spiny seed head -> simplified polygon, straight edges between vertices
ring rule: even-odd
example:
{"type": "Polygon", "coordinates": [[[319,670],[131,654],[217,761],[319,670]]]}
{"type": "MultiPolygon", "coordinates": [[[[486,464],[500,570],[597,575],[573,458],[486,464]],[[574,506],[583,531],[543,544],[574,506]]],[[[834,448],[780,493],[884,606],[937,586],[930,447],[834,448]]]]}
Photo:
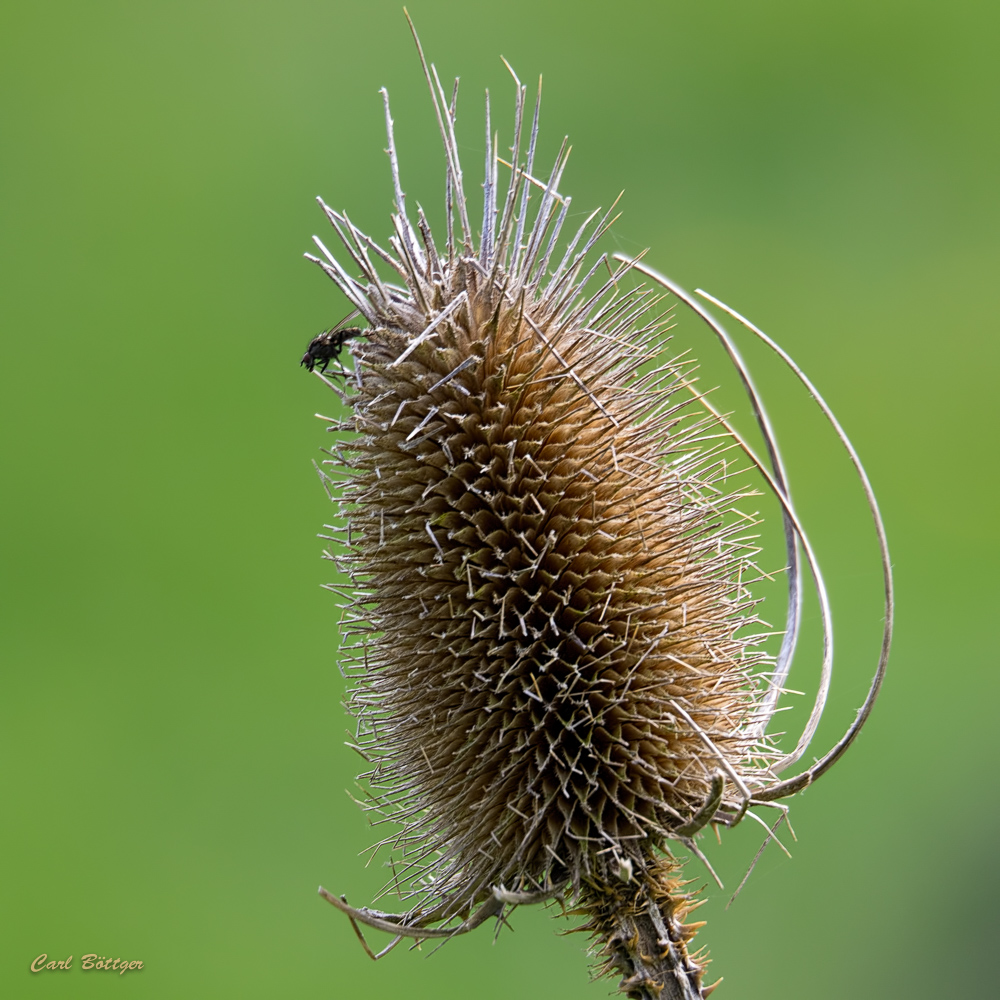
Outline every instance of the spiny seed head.
{"type": "MultiPolygon", "coordinates": [[[[369,762],[366,809],[397,830],[378,845],[393,852],[392,890],[413,901],[408,913],[394,917],[323,895],[357,920],[415,938],[461,934],[506,907],[572,894],[602,943],[604,961],[624,974],[623,990],[637,996],[702,997],[702,963],[688,954],[690,895],[679,895],[667,843],[676,838],[697,852],[691,837],[708,822],[738,823],[750,803],[771,801],[801,789],[835,762],[860,730],[882,682],[891,618],[889,563],[877,507],[855,454],[833,420],[861,476],[876,523],[886,576],[887,632],[872,688],[858,719],[837,746],[802,775],[779,781],[777,771],[802,757],[822,712],[833,650],[827,641],[817,705],[795,750],[778,759],[764,734],[792,660],[800,611],[802,551],[816,581],[825,630],[829,612],[817,564],[787,494],[776,444],[748,375],[733,352],[771,455],[769,472],[693,385],[693,363],[669,349],[670,312],[660,292],[635,281],[636,262],[613,266],[594,246],[613,219],[595,213],[568,238],[562,234],[571,200],[558,191],[568,152],[565,143],[546,181],[533,176],[539,105],[525,143],[525,88],[518,83],[510,167],[497,153],[487,112],[483,215],[477,236],[470,223],[455,133],[455,108],[425,64],[446,153],[445,237],[436,242],[422,209],[414,227],[405,208],[386,94],[386,116],[396,209],[388,248],[381,247],[340,213],[322,205],[351,261],[346,267],[317,239],[323,258],[312,257],[344,292],[366,327],[333,328],[311,342],[302,363],[324,369],[344,351],[354,357],[341,382],[317,371],[350,410],[330,463],[349,475],[322,473],[341,511],[340,547],[328,554],[352,580],[342,627],[344,669],[355,679],[349,702],[358,724],[356,747],[369,762]],[[781,502],[790,572],[788,635],[775,665],[764,650],[749,584],[757,577],[752,517],[743,512],[749,489],[733,471],[745,454],[781,502]]],[[[657,281],[691,303],[667,278],[657,281]]]]}
{"type": "Polygon", "coordinates": [[[683,369],[670,363],[649,381],[643,378],[644,361],[661,354],[659,321],[640,332],[633,318],[613,329],[611,316],[634,311],[642,293],[617,295],[575,316],[571,298],[525,287],[500,269],[490,282],[461,257],[444,263],[428,312],[409,318],[417,293],[354,349],[361,386],[350,396],[358,438],[350,447],[354,476],[342,496],[351,528],[350,572],[361,592],[363,678],[352,700],[361,722],[360,743],[378,765],[366,777],[378,796],[405,823],[406,854],[437,854],[429,869],[436,884],[474,895],[485,887],[527,878],[537,883],[579,879],[607,852],[639,860],[703,805],[718,764],[697,731],[703,730],[734,767],[747,768],[756,745],[745,735],[754,711],[760,655],[745,634],[753,603],[738,581],[746,572],[745,523],[732,517],[718,445],[703,447],[719,428],[690,407],[683,369]],[[432,337],[408,351],[431,319],[458,301],[432,337]]]}
{"type": "MultiPolygon", "coordinates": [[[[366,283],[347,283],[336,264],[323,264],[353,298],[371,327],[350,343],[356,371],[344,394],[355,436],[340,448],[352,474],[339,495],[350,543],[342,560],[356,589],[345,631],[358,680],[350,703],[359,721],[358,746],[375,765],[366,775],[374,809],[403,826],[391,842],[403,850],[399,875],[435,899],[472,900],[499,884],[553,885],[632,860],[640,866],[704,805],[720,765],[739,774],[755,774],[765,753],[753,728],[766,656],[757,647],[753,600],[742,581],[753,576],[747,518],[733,508],[747,494],[730,486],[729,437],[692,391],[691,365],[669,357],[663,301],[621,269],[602,284],[594,280],[608,262],[587,256],[609,219],[576,234],[558,266],[551,263],[567,203],[552,180],[529,197],[530,165],[514,172],[502,216],[490,206],[490,176],[480,247],[464,232],[440,251],[421,212],[419,240],[399,213],[388,259],[403,282],[391,287],[366,266],[366,283]]],[[[359,263],[371,243],[331,210],[327,211],[359,263]]]]}

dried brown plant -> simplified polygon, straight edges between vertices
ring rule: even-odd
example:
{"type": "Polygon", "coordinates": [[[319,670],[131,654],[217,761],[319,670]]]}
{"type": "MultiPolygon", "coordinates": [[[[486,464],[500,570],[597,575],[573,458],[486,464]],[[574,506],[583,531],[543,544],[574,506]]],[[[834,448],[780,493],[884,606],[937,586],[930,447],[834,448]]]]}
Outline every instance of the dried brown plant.
{"type": "Polygon", "coordinates": [[[484,205],[478,244],[470,221],[455,132],[457,82],[450,99],[420,51],[446,154],[446,231],[439,245],[422,210],[413,224],[404,204],[387,95],[383,90],[396,209],[386,250],[321,201],[351,263],[346,267],[316,238],[322,266],[367,325],[330,331],[303,361],[331,363],[344,348],[354,360],[339,376],[316,372],[341,398],[350,416],[330,423],[341,438],[321,472],[342,515],[329,556],[352,580],[344,602],[343,648],[360,753],[368,760],[366,810],[396,831],[376,846],[393,852],[391,889],[411,904],[403,914],[356,907],[322,889],[323,896],[347,914],[368,951],[359,922],[393,935],[386,952],[403,939],[449,939],[524,904],[555,899],[582,916],[606,971],[619,973],[628,997],[705,998],[704,959],[687,950],[698,924],[683,922],[697,903],[685,890],[669,847],[674,840],[705,860],[694,838],[707,824],[730,826],[810,784],[840,757],[868,717],[884,673],[891,623],[889,563],[877,506],[857,456],[818,394],[785,354],[752,325],[726,310],[779,353],[815,397],[849,450],[874,515],[886,574],[886,632],[874,679],[857,720],[833,749],[795,778],[779,777],[804,754],[824,708],[832,664],[830,613],[821,574],[788,493],[787,478],[761,399],[727,332],[699,301],[637,261],[594,254],[595,244],[614,219],[595,212],[564,242],[570,199],[559,191],[568,151],[564,143],[546,180],[534,176],[539,107],[526,119],[526,89],[518,80],[511,160],[499,156],[487,99],[484,205]],[[671,296],[707,322],[739,371],[767,447],[761,459],[694,385],[691,361],[668,354],[671,296]],[[782,510],[790,585],[783,643],[775,657],[766,654],[750,587],[757,577],[754,519],[740,511],[748,492],[735,454],[769,486],[782,510]],[[814,710],[794,751],[780,754],[767,734],[796,649],[806,567],[816,587],[827,638],[814,710]]]}

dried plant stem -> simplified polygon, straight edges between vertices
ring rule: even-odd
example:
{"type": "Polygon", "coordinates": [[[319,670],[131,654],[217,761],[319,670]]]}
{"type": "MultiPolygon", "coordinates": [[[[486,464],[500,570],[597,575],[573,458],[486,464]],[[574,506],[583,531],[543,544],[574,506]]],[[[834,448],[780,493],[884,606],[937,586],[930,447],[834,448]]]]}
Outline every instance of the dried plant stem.
{"type": "Polygon", "coordinates": [[[688,945],[704,922],[685,922],[685,918],[703,902],[680,890],[685,883],[674,876],[679,865],[664,857],[656,861],[646,871],[632,873],[627,882],[614,876],[588,879],[583,883],[580,902],[575,912],[587,916],[589,921],[579,929],[590,932],[596,940],[594,950],[603,961],[602,974],[618,973],[622,977],[618,989],[634,1000],[702,1000],[710,994],[717,983],[707,987],[700,985],[708,960],[699,953],[689,953],[688,945]]]}

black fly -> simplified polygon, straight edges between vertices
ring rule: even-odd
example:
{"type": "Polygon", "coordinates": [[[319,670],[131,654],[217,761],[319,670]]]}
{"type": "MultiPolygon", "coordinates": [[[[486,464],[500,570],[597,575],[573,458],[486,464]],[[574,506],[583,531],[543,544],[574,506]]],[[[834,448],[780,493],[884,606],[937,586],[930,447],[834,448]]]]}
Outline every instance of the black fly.
{"type": "Polygon", "coordinates": [[[363,335],[365,331],[359,328],[352,327],[325,331],[311,340],[300,362],[310,373],[317,365],[321,365],[320,372],[325,372],[330,361],[336,360],[346,340],[363,335]]]}

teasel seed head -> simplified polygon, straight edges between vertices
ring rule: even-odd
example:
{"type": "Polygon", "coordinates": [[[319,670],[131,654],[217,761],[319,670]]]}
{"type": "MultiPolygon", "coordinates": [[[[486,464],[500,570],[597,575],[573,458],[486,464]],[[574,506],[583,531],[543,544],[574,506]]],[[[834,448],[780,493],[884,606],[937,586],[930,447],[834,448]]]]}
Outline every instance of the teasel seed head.
{"type": "MultiPolygon", "coordinates": [[[[446,234],[437,243],[422,209],[412,225],[404,204],[387,95],[383,91],[396,205],[388,249],[378,245],[340,213],[322,205],[351,259],[346,267],[317,239],[323,258],[312,257],[336,283],[368,327],[325,336],[323,361],[348,350],[354,362],[341,379],[317,371],[350,410],[332,458],[348,475],[322,472],[339,507],[343,532],[330,556],[351,579],[342,627],[344,670],[355,681],[349,704],[357,719],[356,749],[368,760],[366,809],[395,831],[378,845],[394,853],[392,889],[412,904],[404,915],[359,908],[320,890],[350,916],[402,937],[451,937],[515,905],[558,897],[584,915],[605,970],[622,973],[621,990],[635,997],[704,997],[703,964],[686,948],[696,926],[682,921],[695,904],[681,889],[670,840],[699,852],[692,838],[707,822],[736,823],[753,803],[787,794],[775,774],[794,755],[778,756],[765,733],[791,659],[788,639],[776,664],[765,650],[750,584],[757,575],[754,518],[742,513],[749,490],[734,473],[734,452],[753,454],[695,387],[692,362],[670,354],[665,290],[684,295],[664,278],[655,287],[635,282],[636,261],[610,262],[594,245],[614,219],[594,213],[574,235],[562,236],[571,200],[559,188],[568,153],[565,143],[547,180],[534,177],[539,106],[526,129],[526,89],[518,80],[511,166],[498,155],[487,99],[484,207],[478,241],[470,225],[454,128],[457,94],[447,101],[434,69],[424,64],[446,153],[446,234]]],[[[812,562],[777,459],[763,473],[780,498],[794,573],[802,550],[812,562]]],[[[789,602],[789,632],[797,633],[796,597],[789,602]]]]}

